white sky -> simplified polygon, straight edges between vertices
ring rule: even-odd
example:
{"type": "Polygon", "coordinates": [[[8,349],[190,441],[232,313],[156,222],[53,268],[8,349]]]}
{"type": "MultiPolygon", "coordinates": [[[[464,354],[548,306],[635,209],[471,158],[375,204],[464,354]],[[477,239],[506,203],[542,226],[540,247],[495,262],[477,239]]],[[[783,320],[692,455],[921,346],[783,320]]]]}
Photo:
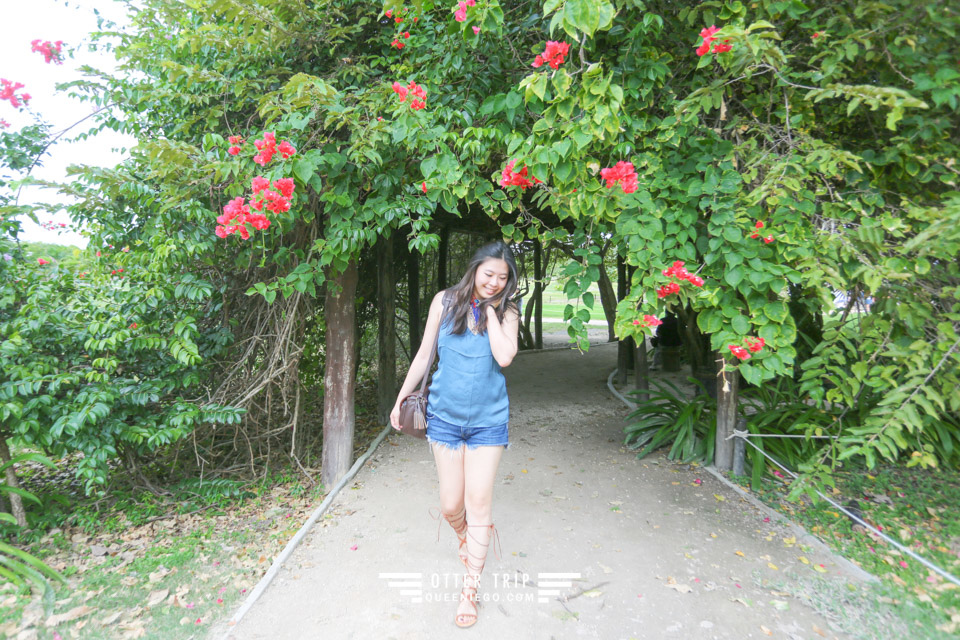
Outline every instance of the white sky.
{"type": "MultiPolygon", "coordinates": [[[[26,85],[21,91],[31,94],[30,107],[52,126],[54,134],[71,125],[90,113],[93,105],[70,99],[66,93],[56,93],[55,84],[79,78],[81,64],[111,71],[115,63],[113,55],[88,52],[89,33],[97,28],[95,10],[120,24],[126,24],[124,6],[111,0],[9,0],[0,0],[0,14],[3,18],[3,36],[0,40],[0,77],[26,85]],[[62,65],[46,64],[41,53],[31,52],[31,41],[38,38],[44,41],[64,41],[64,51],[73,50],[73,58],[67,55],[62,65]]],[[[133,138],[106,132],[88,140],[71,143],[59,142],[49,150],[42,167],[33,170],[36,177],[58,181],[65,180],[67,167],[72,164],[113,166],[126,156],[124,150],[136,144],[133,138]]],[[[28,219],[24,219],[21,240],[73,245],[85,247],[88,239],[72,231],[58,233],[43,229],[28,219]]],[[[32,122],[32,115],[15,110],[6,100],[0,103],[0,117],[11,124],[10,132],[32,122]]],[[[22,191],[20,204],[39,202],[62,202],[63,198],[52,191],[31,188],[22,191]]],[[[40,213],[39,220],[73,225],[64,212],[54,215],[40,213]]],[[[88,121],[69,132],[65,138],[83,130],[88,121]]]]}

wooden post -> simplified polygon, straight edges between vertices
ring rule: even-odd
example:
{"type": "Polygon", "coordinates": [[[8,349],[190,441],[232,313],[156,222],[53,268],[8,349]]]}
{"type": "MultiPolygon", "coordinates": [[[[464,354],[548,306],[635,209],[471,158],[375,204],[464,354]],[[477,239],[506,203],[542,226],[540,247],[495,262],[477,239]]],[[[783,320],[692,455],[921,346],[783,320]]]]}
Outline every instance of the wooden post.
{"type": "MultiPolygon", "coordinates": [[[[618,382],[621,387],[625,386],[627,382],[627,371],[629,364],[629,350],[628,341],[622,340],[618,340],[618,355],[617,359],[618,367],[618,382]]],[[[618,249],[617,258],[617,298],[618,302],[622,300],[626,297],[628,288],[627,283],[627,274],[626,265],[624,260],[618,249]]]]}
{"type": "Polygon", "coordinates": [[[408,292],[408,299],[410,355],[411,359],[416,355],[421,341],[420,318],[420,255],[416,252],[408,249],[407,260],[408,292]]]}
{"type": "Polygon", "coordinates": [[[739,371],[727,371],[722,373],[725,359],[716,352],[712,352],[717,364],[717,371],[719,375],[717,381],[717,413],[715,455],[714,463],[718,470],[725,471],[731,471],[733,464],[733,453],[734,445],[733,440],[728,438],[733,432],[737,419],[738,389],[739,371]]]}
{"type": "Polygon", "coordinates": [[[539,237],[534,239],[534,274],[535,282],[533,294],[534,314],[534,349],[543,349],[543,304],[542,300],[543,296],[543,284],[542,245],[539,237]]]}
{"type": "Polygon", "coordinates": [[[450,233],[448,227],[445,226],[440,229],[440,236],[438,262],[438,288],[441,290],[446,289],[448,285],[448,260],[449,238],[450,233]]]}
{"type": "Polygon", "coordinates": [[[396,371],[396,337],[395,304],[396,295],[393,256],[393,238],[381,238],[377,244],[378,272],[378,377],[378,413],[381,423],[386,424],[396,399],[397,392],[396,371]]]}
{"type": "MultiPolygon", "coordinates": [[[[737,437],[733,439],[734,444],[733,465],[732,473],[737,476],[743,476],[745,472],[745,442],[743,438],[737,437]]],[[[741,416],[737,422],[737,430],[746,431],[746,419],[741,416]]]]}
{"type": "Polygon", "coordinates": [[[616,336],[614,326],[616,314],[616,308],[620,298],[615,293],[611,282],[606,270],[605,262],[598,266],[600,275],[598,283],[601,305],[608,328],[608,342],[616,340],[616,336]]]}
{"type": "Polygon", "coordinates": [[[355,387],[354,366],[356,337],[355,332],[355,303],[358,274],[356,262],[354,258],[342,273],[335,275],[328,269],[327,291],[324,310],[327,328],[326,333],[322,459],[321,482],[329,489],[349,470],[352,462],[355,421],[355,387]]]}
{"type": "Polygon", "coordinates": [[[649,399],[649,379],[649,369],[647,355],[646,339],[644,335],[638,341],[634,360],[635,366],[634,387],[642,392],[639,397],[639,401],[644,402],[649,399]]]}

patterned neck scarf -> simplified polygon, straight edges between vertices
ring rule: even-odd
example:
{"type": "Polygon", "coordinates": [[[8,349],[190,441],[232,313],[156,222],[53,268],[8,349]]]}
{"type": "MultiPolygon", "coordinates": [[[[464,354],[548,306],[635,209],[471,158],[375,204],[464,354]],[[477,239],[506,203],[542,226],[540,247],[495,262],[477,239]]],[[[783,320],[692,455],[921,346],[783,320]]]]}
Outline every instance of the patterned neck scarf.
{"type": "Polygon", "coordinates": [[[474,298],[471,302],[471,307],[473,315],[475,321],[475,325],[479,323],[480,316],[480,312],[479,307],[480,299],[474,298]]]}

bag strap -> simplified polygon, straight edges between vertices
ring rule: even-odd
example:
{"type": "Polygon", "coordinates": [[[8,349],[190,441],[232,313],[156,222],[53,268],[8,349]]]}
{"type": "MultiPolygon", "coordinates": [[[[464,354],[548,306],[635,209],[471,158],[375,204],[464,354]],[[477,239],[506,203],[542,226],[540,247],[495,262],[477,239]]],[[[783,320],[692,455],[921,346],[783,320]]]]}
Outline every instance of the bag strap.
{"type": "MultiPolygon", "coordinates": [[[[438,345],[440,326],[438,326],[437,336],[433,343],[428,361],[420,387],[420,393],[423,394],[426,389],[427,382],[436,356],[438,345]]],[[[449,292],[445,290],[442,299],[442,307],[440,325],[442,325],[444,317],[446,313],[449,292]]]]}

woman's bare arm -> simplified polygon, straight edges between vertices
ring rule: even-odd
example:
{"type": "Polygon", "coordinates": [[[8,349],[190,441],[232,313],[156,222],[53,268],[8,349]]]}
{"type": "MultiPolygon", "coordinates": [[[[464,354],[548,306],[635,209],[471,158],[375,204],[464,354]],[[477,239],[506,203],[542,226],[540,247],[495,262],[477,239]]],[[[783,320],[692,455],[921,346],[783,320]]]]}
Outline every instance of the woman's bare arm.
{"type": "Polygon", "coordinates": [[[442,310],[442,301],[443,291],[436,295],[431,303],[426,325],[420,346],[411,364],[394,406],[391,416],[391,422],[394,427],[399,427],[399,408],[402,401],[418,387],[423,378],[426,369],[431,363],[427,362],[433,345],[437,338],[442,310]]]}
{"type": "Polygon", "coordinates": [[[489,338],[492,354],[501,367],[509,366],[518,350],[518,340],[519,314],[516,309],[510,308],[505,312],[504,320],[502,324],[497,317],[496,311],[493,306],[488,306],[486,329],[489,338]]]}

